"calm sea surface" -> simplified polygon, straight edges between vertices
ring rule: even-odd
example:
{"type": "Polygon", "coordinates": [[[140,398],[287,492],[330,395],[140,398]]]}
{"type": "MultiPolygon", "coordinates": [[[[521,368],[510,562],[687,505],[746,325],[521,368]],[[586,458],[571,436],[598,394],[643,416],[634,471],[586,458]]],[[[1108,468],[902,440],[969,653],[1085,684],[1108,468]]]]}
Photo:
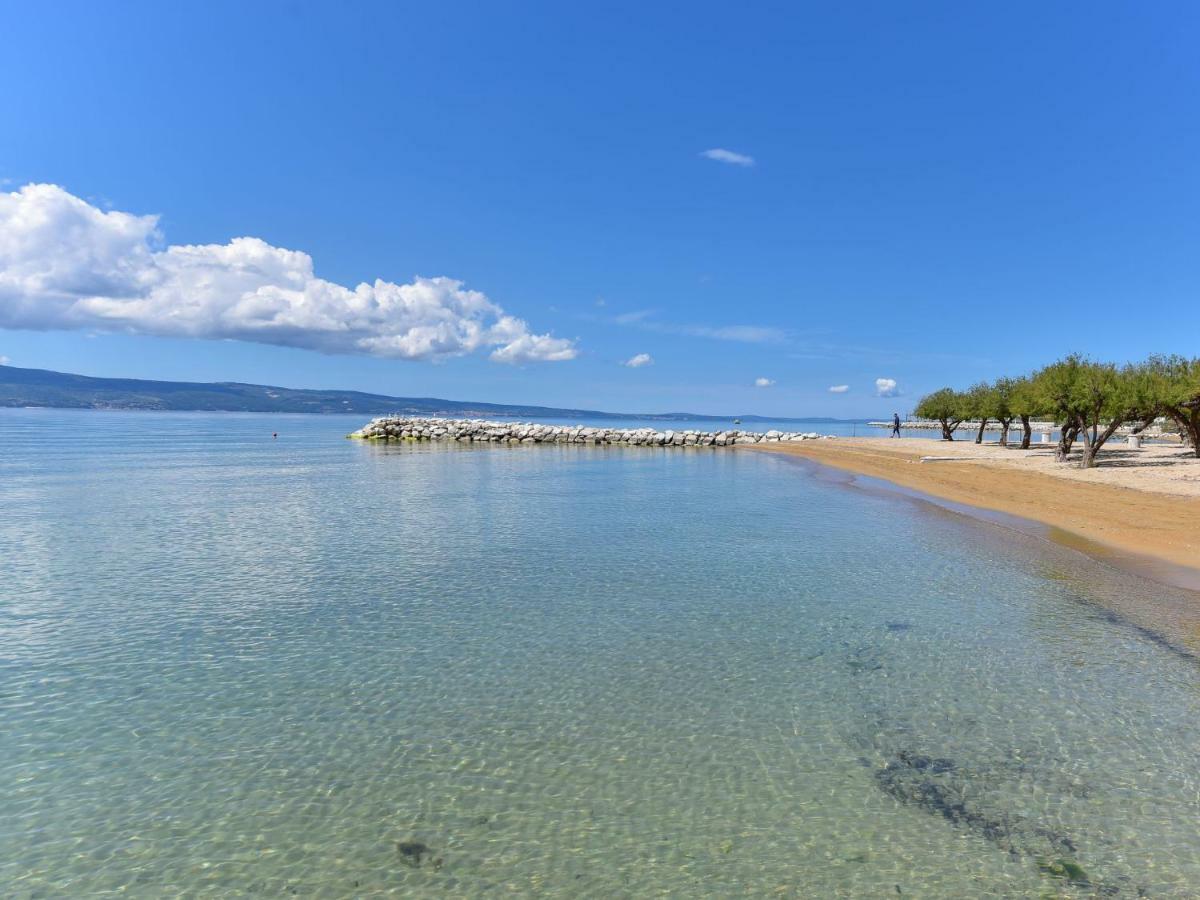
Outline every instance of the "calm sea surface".
{"type": "Polygon", "coordinates": [[[567,446],[386,446],[344,440],[362,418],[0,410],[0,894],[7,896],[476,896],[619,897],[676,896],[909,897],[1200,896],[1200,666],[1185,635],[1153,631],[1109,611],[1116,601],[1167,611],[1198,599],[1109,570],[1063,547],[908,499],[846,486],[787,460],[752,452],[567,446]]]}

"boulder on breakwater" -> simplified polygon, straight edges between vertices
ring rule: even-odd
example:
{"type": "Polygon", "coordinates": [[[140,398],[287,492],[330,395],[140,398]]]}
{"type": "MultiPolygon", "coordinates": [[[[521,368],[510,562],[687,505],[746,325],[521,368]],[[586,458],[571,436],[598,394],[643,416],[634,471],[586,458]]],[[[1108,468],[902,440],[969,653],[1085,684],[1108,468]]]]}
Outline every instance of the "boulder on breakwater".
{"type": "Polygon", "coordinates": [[[407,417],[379,417],[350,435],[350,438],[371,440],[454,441],[465,443],[535,443],[658,446],[725,446],[826,439],[832,437],[813,432],[799,432],[727,430],[712,432],[689,430],[659,430],[652,428],[621,429],[576,425],[500,422],[469,419],[442,419],[407,417]]]}

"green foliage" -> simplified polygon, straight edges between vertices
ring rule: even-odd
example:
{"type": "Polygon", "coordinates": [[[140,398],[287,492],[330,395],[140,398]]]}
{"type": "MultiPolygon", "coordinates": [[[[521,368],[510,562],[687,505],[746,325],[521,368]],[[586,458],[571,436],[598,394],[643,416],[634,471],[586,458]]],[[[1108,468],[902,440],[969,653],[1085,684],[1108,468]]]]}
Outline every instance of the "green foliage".
{"type": "Polygon", "coordinates": [[[964,395],[950,388],[944,388],[923,397],[916,406],[914,413],[919,418],[945,422],[949,421],[960,422],[969,415],[969,403],[964,395]]]}
{"type": "Polygon", "coordinates": [[[1015,416],[1026,416],[1033,418],[1045,414],[1039,400],[1038,394],[1033,377],[1029,376],[1003,379],[1000,380],[1008,382],[1009,388],[1008,402],[1015,416]]]}
{"type": "Polygon", "coordinates": [[[1122,409],[1126,420],[1144,424],[1148,424],[1163,413],[1169,383],[1164,380],[1162,373],[1151,359],[1144,363],[1127,365],[1119,372],[1118,404],[1122,409]]]}
{"type": "Polygon", "coordinates": [[[1170,418],[1198,457],[1200,457],[1200,358],[1189,359],[1178,356],[1165,357],[1153,357],[1145,364],[1146,378],[1162,413],[1170,418]]]}
{"type": "Polygon", "coordinates": [[[977,384],[963,394],[947,388],[923,398],[916,411],[917,415],[942,421],[944,432],[948,424],[970,418],[997,420],[1006,426],[1013,418],[1049,417],[1059,424],[1062,434],[1059,446],[1060,459],[1066,457],[1077,434],[1086,448],[1080,465],[1093,466],[1097,450],[1123,425],[1129,422],[1142,426],[1167,415],[1200,454],[1200,358],[1154,356],[1144,362],[1119,367],[1072,353],[1027,377],[998,379],[993,385],[977,384]]]}
{"type": "Polygon", "coordinates": [[[955,428],[964,420],[970,416],[972,400],[969,396],[948,388],[944,388],[923,397],[915,409],[915,414],[920,418],[940,421],[943,440],[952,441],[955,428]]]}
{"type": "Polygon", "coordinates": [[[1189,359],[1179,356],[1162,357],[1153,356],[1144,365],[1147,376],[1154,383],[1158,399],[1163,406],[1179,409],[1200,408],[1200,358],[1189,359]]]}
{"type": "Polygon", "coordinates": [[[1013,406],[1013,393],[1015,382],[1012,378],[1002,377],[995,382],[991,387],[988,400],[988,410],[990,417],[1002,422],[1007,422],[1016,416],[1013,406]]]}
{"type": "Polygon", "coordinates": [[[992,418],[991,411],[993,398],[991,385],[985,382],[981,382],[970,387],[963,397],[964,406],[962,410],[966,418],[979,420],[992,418]]]}
{"type": "Polygon", "coordinates": [[[1104,421],[1124,416],[1126,412],[1125,397],[1127,385],[1121,374],[1114,365],[1085,361],[1080,364],[1071,398],[1072,407],[1085,426],[1093,427],[1104,421]]]}
{"type": "Polygon", "coordinates": [[[1071,355],[1040,370],[1033,376],[1031,386],[1034,403],[1041,415],[1049,415],[1062,425],[1072,423],[1077,416],[1078,410],[1076,405],[1081,369],[1085,362],[1077,355],[1071,355]]]}

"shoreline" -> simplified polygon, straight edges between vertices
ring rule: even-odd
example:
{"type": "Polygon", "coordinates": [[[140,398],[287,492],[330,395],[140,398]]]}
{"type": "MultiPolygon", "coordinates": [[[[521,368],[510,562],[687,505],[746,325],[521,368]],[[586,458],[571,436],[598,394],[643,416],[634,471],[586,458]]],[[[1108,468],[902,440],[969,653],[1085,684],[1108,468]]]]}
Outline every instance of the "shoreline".
{"type": "MultiPolygon", "coordinates": [[[[886,438],[863,438],[799,444],[756,445],[749,449],[811,462],[883,482],[913,496],[1014,528],[1030,522],[1048,539],[1148,578],[1177,587],[1200,591],[1200,496],[1195,495],[1189,469],[1180,486],[1148,487],[1109,483],[1097,476],[1087,480],[1073,468],[1022,468],[1022,456],[1003,460],[993,448],[988,457],[979,457],[980,448],[972,443],[943,444],[938,441],[890,441],[886,438]],[[950,447],[959,458],[933,463],[921,463],[921,457],[950,447]]],[[[1200,475],[1200,460],[1195,461],[1196,475],[1200,475]]]]}

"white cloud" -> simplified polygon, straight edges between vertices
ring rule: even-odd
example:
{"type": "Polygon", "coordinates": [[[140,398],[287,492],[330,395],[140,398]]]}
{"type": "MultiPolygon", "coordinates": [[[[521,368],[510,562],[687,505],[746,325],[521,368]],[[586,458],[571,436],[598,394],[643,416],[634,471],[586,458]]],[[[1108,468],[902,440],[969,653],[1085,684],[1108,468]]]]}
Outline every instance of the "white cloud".
{"type": "Polygon", "coordinates": [[[745,325],[720,326],[716,327],[708,326],[686,325],[681,328],[682,333],[695,336],[750,343],[767,343],[783,341],[787,335],[780,329],[773,327],[745,325]]]}
{"type": "Polygon", "coordinates": [[[842,394],[848,392],[849,388],[849,385],[843,384],[841,385],[835,385],[828,388],[828,392],[836,394],[842,394]]]}
{"type": "Polygon", "coordinates": [[[637,368],[652,365],[654,361],[651,355],[646,353],[639,353],[621,364],[630,368],[637,368]]]}
{"type": "Polygon", "coordinates": [[[754,385],[759,388],[764,388],[772,386],[776,383],[774,380],[764,377],[759,377],[755,379],[754,385]]]}
{"type": "Polygon", "coordinates": [[[748,343],[769,343],[785,341],[789,335],[783,330],[772,326],[740,325],[716,326],[696,324],[683,324],[661,321],[652,318],[659,312],[654,309],[640,309],[616,315],[611,320],[615,325],[630,326],[654,332],[748,343]]]}
{"type": "Polygon", "coordinates": [[[0,366],[8,366],[11,362],[10,358],[4,355],[0,355],[0,366]]]}
{"type": "Polygon", "coordinates": [[[702,152],[701,156],[708,159],[728,164],[746,167],[751,167],[755,165],[755,161],[753,157],[743,154],[720,148],[714,148],[702,152]]]}
{"type": "Polygon", "coordinates": [[[363,354],[400,359],[437,360],[489,349],[494,361],[512,363],[567,360],[577,356],[574,341],[531,333],[524,321],[508,315],[481,292],[465,289],[462,282],[447,277],[417,278],[407,285],[378,280],[351,288],[315,277],[312,258],[306,253],[275,247],[256,237],[238,237],[223,245],[164,245],[156,217],[102,210],[54,185],[30,184],[13,193],[0,193],[0,327],[32,329],[84,329],[212,339],[229,339],[303,348],[334,354],[363,354]]]}
{"type": "Polygon", "coordinates": [[[889,378],[879,378],[875,379],[876,396],[881,397],[894,397],[899,395],[898,385],[896,380],[889,378]]]}
{"type": "Polygon", "coordinates": [[[612,320],[619,325],[635,325],[655,314],[655,310],[651,309],[642,309],[616,315],[612,320]]]}

